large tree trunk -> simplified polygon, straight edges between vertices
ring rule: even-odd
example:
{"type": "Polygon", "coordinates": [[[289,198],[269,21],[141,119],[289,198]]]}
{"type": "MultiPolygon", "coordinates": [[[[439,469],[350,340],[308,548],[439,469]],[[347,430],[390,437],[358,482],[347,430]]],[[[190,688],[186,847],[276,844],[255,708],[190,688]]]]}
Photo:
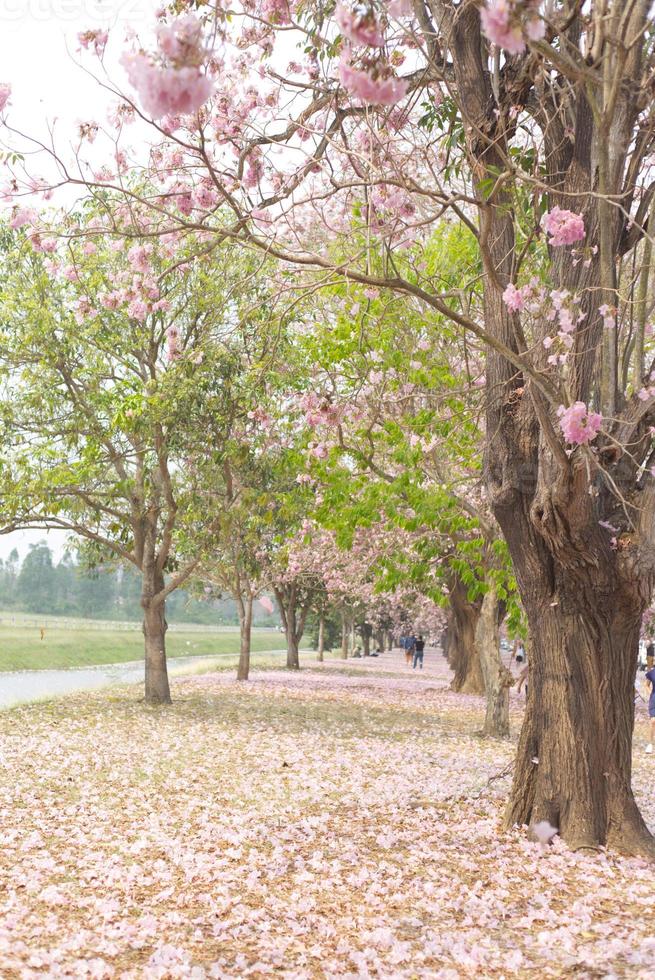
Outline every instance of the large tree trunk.
{"type": "Polygon", "coordinates": [[[345,613],[342,613],[342,626],[341,649],[341,655],[342,659],[348,659],[349,634],[349,629],[345,613]]]}
{"type": "Polygon", "coordinates": [[[476,694],[484,694],[485,688],[480,657],[475,640],[477,626],[480,614],[480,602],[472,603],[467,598],[465,585],[457,578],[451,590],[448,629],[448,661],[454,672],[451,689],[456,692],[476,694]]]}
{"type": "Polygon", "coordinates": [[[299,669],[299,644],[303,632],[306,613],[306,608],[299,613],[298,604],[298,593],[294,583],[285,590],[278,588],[274,589],[284,629],[285,629],[287,650],[286,667],[293,670],[299,669]]]}
{"type": "Polygon", "coordinates": [[[244,599],[240,595],[237,599],[237,604],[240,626],[240,654],[237,672],[237,680],[248,680],[249,674],[251,647],[251,637],[253,606],[253,597],[249,595],[244,599]]]}
{"type": "Polygon", "coordinates": [[[325,634],[325,615],[322,611],[319,616],[318,633],[318,641],[317,658],[319,662],[324,662],[325,634]]]}
{"type": "Polygon", "coordinates": [[[144,583],[151,579],[153,583],[152,589],[144,585],[141,602],[144,611],[143,628],[145,648],[145,701],[149,704],[171,704],[171,697],[167,669],[165,635],[168,627],[165,616],[165,601],[154,602],[154,596],[164,588],[164,576],[156,572],[144,577],[144,583]]]}
{"type": "Polygon", "coordinates": [[[521,567],[524,601],[530,626],[530,651],[527,710],[519,743],[514,783],[505,815],[508,826],[546,820],[558,828],[571,848],[597,848],[604,844],[625,853],[655,855],[655,845],[638,810],[631,788],[632,737],[634,720],[634,685],[642,607],[637,583],[625,589],[612,568],[613,560],[595,551],[591,543],[586,556],[581,549],[574,563],[553,562],[547,576],[540,568],[521,567]]]}
{"type": "Polygon", "coordinates": [[[287,652],[286,667],[289,669],[296,670],[300,668],[299,659],[299,644],[296,635],[295,629],[288,629],[286,637],[287,645],[287,652]]]}
{"type": "Polygon", "coordinates": [[[502,663],[500,652],[499,617],[499,605],[495,585],[491,583],[483,599],[476,629],[475,640],[480,659],[484,679],[486,700],[486,710],[483,734],[491,737],[508,738],[510,733],[509,718],[509,689],[513,683],[513,676],[502,663]]]}
{"type": "MultiPolygon", "coordinates": [[[[514,783],[506,815],[508,824],[550,820],[571,847],[613,846],[627,853],[655,855],[655,847],[636,806],[630,786],[634,680],[639,624],[653,586],[653,483],[636,472],[650,451],[641,413],[634,409],[630,424],[613,424],[616,382],[602,356],[604,327],[598,306],[616,301],[615,277],[625,218],[612,203],[624,195],[623,179],[640,105],[632,94],[641,76],[643,45],[635,44],[621,64],[622,81],[611,93],[613,109],[594,85],[573,87],[553,113],[541,101],[546,90],[527,70],[496,91],[481,46],[479,7],[466,3],[449,9],[442,20],[453,52],[452,63],[466,137],[466,148],[479,202],[480,243],[484,270],[484,325],[492,338],[486,357],[487,405],[485,463],[488,498],[508,543],[530,629],[528,705],[519,744],[514,783]],[[600,245],[586,262],[574,261],[566,248],[550,248],[550,288],[583,298],[565,383],[573,398],[590,405],[599,393],[615,440],[595,458],[584,449],[567,454],[553,414],[561,378],[548,366],[542,342],[553,329],[547,318],[525,338],[521,317],[503,302],[503,291],[517,276],[517,256],[512,195],[500,180],[489,194],[488,181],[505,167],[508,154],[506,118],[511,104],[525,105],[535,97],[544,140],[544,182],[550,185],[548,205],[582,211],[587,242],[600,245]],[[531,344],[534,350],[533,373],[518,371],[516,361],[531,344]],[[602,521],[620,526],[615,551],[602,521]],[[592,113],[587,93],[603,102],[603,113],[592,113]],[[566,141],[564,125],[570,125],[575,138],[566,141]],[[541,388],[554,378],[555,393],[541,388]],[[599,463],[608,468],[609,478],[603,477],[599,463]],[[616,452],[624,444],[631,452],[616,452]]],[[[639,37],[648,24],[648,3],[633,3],[624,36],[639,37]]],[[[616,332],[608,328],[609,348],[615,352],[616,332]]],[[[570,22],[570,37],[579,36],[580,22],[570,22]]]]}

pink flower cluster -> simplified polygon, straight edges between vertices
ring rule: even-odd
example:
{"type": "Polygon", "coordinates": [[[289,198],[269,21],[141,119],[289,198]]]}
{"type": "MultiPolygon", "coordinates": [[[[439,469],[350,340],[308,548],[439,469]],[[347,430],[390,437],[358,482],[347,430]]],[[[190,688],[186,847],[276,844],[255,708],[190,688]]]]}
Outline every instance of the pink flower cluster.
{"type": "Polygon", "coordinates": [[[355,44],[374,47],[382,47],[384,43],[384,37],[380,24],[372,10],[368,8],[363,14],[355,11],[339,2],[335,12],[335,19],[344,36],[355,44]]]}
{"type": "Polygon", "coordinates": [[[503,299],[508,309],[513,312],[520,312],[523,308],[525,304],[524,287],[518,288],[513,283],[509,283],[503,293],[503,299]]]}
{"type": "Polygon", "coordinates": [[[584,317],[584,313],[577,308],[578,299],[565,290],[553,292],[550,297],[551,305],[545,314],[549,320],[556,320],[559,328],[555,337],[550,336],[544,337],[543,344],[547,351],[556,345],[555,351],[548,358],[548,364],[563,364],[567,362],[568,355],[574,344],[574,334],[577,323],[584,317]]]}
{"type": "Polygon", "coordinates": [[[78,39],[81,48],[88,49],[92,48],[98,57],[102,57],[108,40],[108,32],[104,30],[94,29],[90,29],[78,34],[78,39]]]}
{"type": "Polygon", "coordinates": [[[337,405],[313,392],[309,392],[299,398],[298,404],[305,414],[305,420],[308,426],[314,429],[322,425],[330,428],[339,424],[342,419],[342,409],[337,405]]]}
{"type": "Polygon", "coordinates": [[[3,111],[6,106],[11,95],[11,86],[7,83],[0,83],[0,112],[3,111]]]}
{"type": "Polygon", "coordinates": [[[179,358],[182,353],[182,347],[179,329],[176,324],[172,323],[166,328],[167,357],[169,361],[173,361],[179,358]]]}
{"type": "Polygon", "coordinates": [[[388,66],[377,63],[369,65],[365,68],[355,68],[350,60],[351,54],[350,49],[344,48],[341,57],[339,67],[339,77],[342,84],[349,93],[364,104],[377,105],[394,105],[405,97],[407,90],[407,82],[390,73],[388,66]]]}
{"type": "Polygon", "coordinates": [[[529,312],[535,313],[540,312],[546,299],[546,293],[543,287],[537,278],[533,277],[528,284],[518,287],[512,283],[508,284],[503,293],[503,299],[508,309],[513,312],[519,312],[526,308],[529,312]]]}
{"type": "Polygon", "coordinates": [[[170,25],[160,25],[157,34],[159,52],[155,58],[141,53],[128,53],[120,60],[127,73],[130,82],[137,91],[144,110],[157,120],[167,116],[186,115],[196,112],[212,94],[213,82],[200,68],[207,54],[202,44],[202,27],[197,18],[190,15],[176,19],[170,25]]]}
{"type": "Polygon", "coordinates": [[[578,401],[569,407],[560,406],[557,413],[559,417],[561,429],[567,442],[577,446],[593,441],[600,430],[603,420],[601,414],[590,411],[585,403],[578,401]]]}
{"type": "Polygon", "coordinates": [[[484,33],[491,42],[512,54],[519,54],[527,48],[525,38],[535,41],[543,38],[545,31],[545,24],[538,15],[539,0],[487,0],[487,6],[480,11],[481,25],[484,33]]]}
{"type": "Polygon", "coordinates": [[[16,208],[13,213],[9,223],[10,228],[14,229],[18,229],[26,225],[34,222],[36,215],[33,210],[24,208],[16,208]]]}
{"type": "Polygon", "coordinates": [[[543,227],[550,237],[548,243],[552,246],[564,246],[572,244],[585,238],[585,229],[582,215],[555,207],[551,211],[545,214],[543,220],[543,227]]]}

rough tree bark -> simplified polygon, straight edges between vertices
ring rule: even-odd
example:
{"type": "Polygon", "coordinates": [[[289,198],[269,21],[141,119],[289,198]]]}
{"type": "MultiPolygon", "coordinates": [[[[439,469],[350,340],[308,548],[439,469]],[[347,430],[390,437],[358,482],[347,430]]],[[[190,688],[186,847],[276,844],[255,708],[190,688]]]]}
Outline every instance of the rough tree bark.
{"type": "MultiPolygon", "coordinates": [[[[643,46],[636,40],[649,24],[647,0],[636,0],[630,7],[610,2],[604,25],[615,24],[625,9],[622,39],[598,40],[599,84],[572,82],[560,109],[560,87],[551,84],[530,51],[523,62],[509,58],[495,87],[482,52],[478,6],[440,7],[451,47],[453,71],[466,134],[468,158],[479,189],[480,242],[484,269],[484,323],[493,340],[487,355],[486,481],[491,506],[508,543],[529,625],[531,651],[528,708],[520,738],[514,782],[506,814],[507,824],[549,820],[572,848],[612,847],[626,853],[655,856],[655,844],[638,810],[631,789],[633,690],[640,620],[653,588],[654,481],[640,479],[638,469],[650,451],[645,431],[653,405],[617,404],[615,366],[608,353],[599,303],[616,303],[616,256],[630,246],[624,208],[616,208],[609,198],[629,202],[634,195],[634,161],[628,162],[640,108],[638,98],[643,46]],[[487,181],[506,169],[510,106],[528,105],[542,131],[549,208],[558,206],[583,212],[587,242],[600,244],[588,262],[573,262],[567,248],[550,248],[551,287],[583,298],[584,315],[577,323],[567,383],[573,397],[587,404],[600,396],[614,439],[590,458],[582,449],[567,457],[541,385],[548,383],[549,370],[541,342],[553,328],[546,320],[531,339],[540,378],[522,373],[512,361],[527,349],[520,316],[507,310],[501,295],[516,275],[513,200],[500,180],[489,194],[487,181]],[[613,89],[612,58],[620,58],[621,85],[613,89]],[[615,549],[600,520],[618,527],[615,549]],[[629,421],[612,423],[614,405],[629,421]],[[598,100],[594,116],[587,98],[598,100]],[[615,450],[629,444],[630,454],[615,450]]],[[[576,50],[583,22],[573,13],[567,26],[568,43],[576,50]]]]}
{"type": "Polygon", "coordinates": [[[475,642],[479,655],[485,686],[486,710],[483,734],[491,737],[508,738],[510,734],[509,711],[509,688],[515,683],[512,674],[502,663],[500,651],[500,634],[499,629],[500,619],[497,592],[494,584],[490,583],[489,587],[483,598],[475,634],[475,642]]]}
{"type": "Polygon", "coordinates": [[[476,630],[480,615],[480,601],[470,602],[467,597],[466,588],[460,579],[456,579],[451,589],[448,619],[448,661],[454,672],[451,689],[456,692],[484,695],[485,689],[479,652],[476,646],[476,630]]]}
{"type": "Polygon", "coordinates": [[[299,646],[303,635],[309,606],[305,604],[301,605],[297,586],[293,583],[284,589],[276,587],[274,589],[286,638],[287,652],[286,665],[288,669],[296,670],[300,668],[299,657],[299,646]]]}
{"type": "Polygon", "coordinates": [[[342,625],[341,636],[341,655],[342,659],[348,659],[349,639],[349,627],[345,613],[342,613],[341,618],[342,625]]]}
{"type": "Polygon", "coordinates": [[[154,568],[148,568],[144,570],[141,604],[144,611],[143,628],[145,647],[145,701],[149,704],[171,704],[171,697],[167,669],[165,637],[168,628],[165,616],[165,601],[161,599],[157,600],[157,594],[164,590],[164,576],[154,568]]]}
{"type": "Polygon", "coordinates": [[[318,633],[317,658],[319,662],[324,662],[325,635],[325,616],[322,611],[319,616],[318,633]]]}
{"type": "Polygon", "coordinates": [[[251,636],[253,612],[253,597],[249,593],[245,597],[237,593],[236,600],[240,629],[240,653],[237,674],[237,680],[247,681],[249,677],[251,646],[251,636]]]}

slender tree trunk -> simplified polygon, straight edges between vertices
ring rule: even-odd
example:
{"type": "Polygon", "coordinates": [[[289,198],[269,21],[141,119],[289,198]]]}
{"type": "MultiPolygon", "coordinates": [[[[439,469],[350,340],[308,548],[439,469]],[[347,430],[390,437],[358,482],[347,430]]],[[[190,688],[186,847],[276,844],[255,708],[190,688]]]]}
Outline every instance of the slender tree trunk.
{"type": "Polygon", "coordinates": [[[296,633],[295,628],[289,628],[287,632],[287,655],[286,666],[288,669],[297,670],[300,668],[299,659],[299,644],[296,633]]]}
{"type": "Polygon", "coordinates": [[[325,630],[325,615],[322,611],[319,616],[318,633],[318,643],[317,658],[319,662],[324,662],[325,630]]]}
{"type": "Polygon", "coordinates": [[[237,598],[237,603],[240,625],[240,654],[237,672],[237,680],[243,681],[248,680],[249,676],[251,645],[251,637],[253,606],[253,597],[248,594],[245,600],[241,597],[237,598]]]}
{"type": "Polygon", "coordinates": [[[370,645],[371,635],[370,631],[367,627],[367,624],[363,624],[362,636],[363,648],[363,656],[366,657],[370,656],[370,645]]]}
{"type": "Polygon", "coordinates": [[[508,738],[510,733],[509,716],[509,689],[514,682],[512,674],[502,663],[500,651],[499,618],[499,605],[495,586],[492,582],[483,599],[475,635],[475,640],[480,659],[485,686],[486,702],[486,710],[483,734],[491,737],[508,738]]]}
{"type": "Polygon", "coordinates": [[[648,298],[651,273],[652,255],[652,241],[650,236],[654,222],[649,222],[647,227],[649,233],[644,239],[642,250],[642,264],[637,291],[637,299],[635,305],[635,335],[633,367],[633,385],[636,392],[642,387],[644,374],[644,354],[645,332],[649,309],[648,298]]]}
{"type": "Polygon", "coordinates": [[[348,624],[346,618],[345,613],[342,613],[342,627],[341,650],[341,655],[342,659],[348,659],[348,647],[349,639],[348,624]]]}
{"type": "Polygon", "coordinates": [[[387,649],[390,653],[393,649],[394,644],[393,635],[391,631],[387,631],[387,649]]]}
{"type": "Polygon", "coordinates": [[[468,601],[465,587],[458,578],[451,590],[448,632],[448,660],[454,672],[451,688],[455,692],[475,694],[484,694],[485,688],[480,657],[475,641],[477,624],[480,616],[480,602],[472,603],[468,601]]]}
{"type": "Polygon", "coordinates": [[[144,588],[141,601],[144,612],[143,627],[145,650],[145,701],[149,704],[171,704],[171,697],[167,669],[165,635],[168,627],[165,616],[165,601],[155,603],[152,596],[164,589],[164,576],[155,572],[145,576],[145,581],[152,579],[153,589],[144,588]]]}

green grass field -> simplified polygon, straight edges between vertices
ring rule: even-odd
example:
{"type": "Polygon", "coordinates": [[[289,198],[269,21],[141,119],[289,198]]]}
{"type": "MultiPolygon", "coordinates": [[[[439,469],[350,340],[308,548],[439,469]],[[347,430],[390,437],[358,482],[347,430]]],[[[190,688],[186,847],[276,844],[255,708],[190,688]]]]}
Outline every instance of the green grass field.
{"type": "MultiPolygon", "coordinates": [[[[56,624],[45,626],[43,640],[38,626],[17,623],[13,625],[0,624],[0,671],[27,669],[66,668],[133,661],[143,658],[143,637],[138,626],[133,629],[87,628],[82,620],[79,628],[64,628],[56,624]]],[[[239,630],[205,630],[195,627],[190,630],[180,629],[169,630],[167,637],[167,652],[169,657],[189,655],[196,656],[209,656],[218,654],[237,653],[239,649],[239,630]]],[[[252,652],[285,649],[285,636],[276,630],[261,629],[252,631],[252,652]]]]}

